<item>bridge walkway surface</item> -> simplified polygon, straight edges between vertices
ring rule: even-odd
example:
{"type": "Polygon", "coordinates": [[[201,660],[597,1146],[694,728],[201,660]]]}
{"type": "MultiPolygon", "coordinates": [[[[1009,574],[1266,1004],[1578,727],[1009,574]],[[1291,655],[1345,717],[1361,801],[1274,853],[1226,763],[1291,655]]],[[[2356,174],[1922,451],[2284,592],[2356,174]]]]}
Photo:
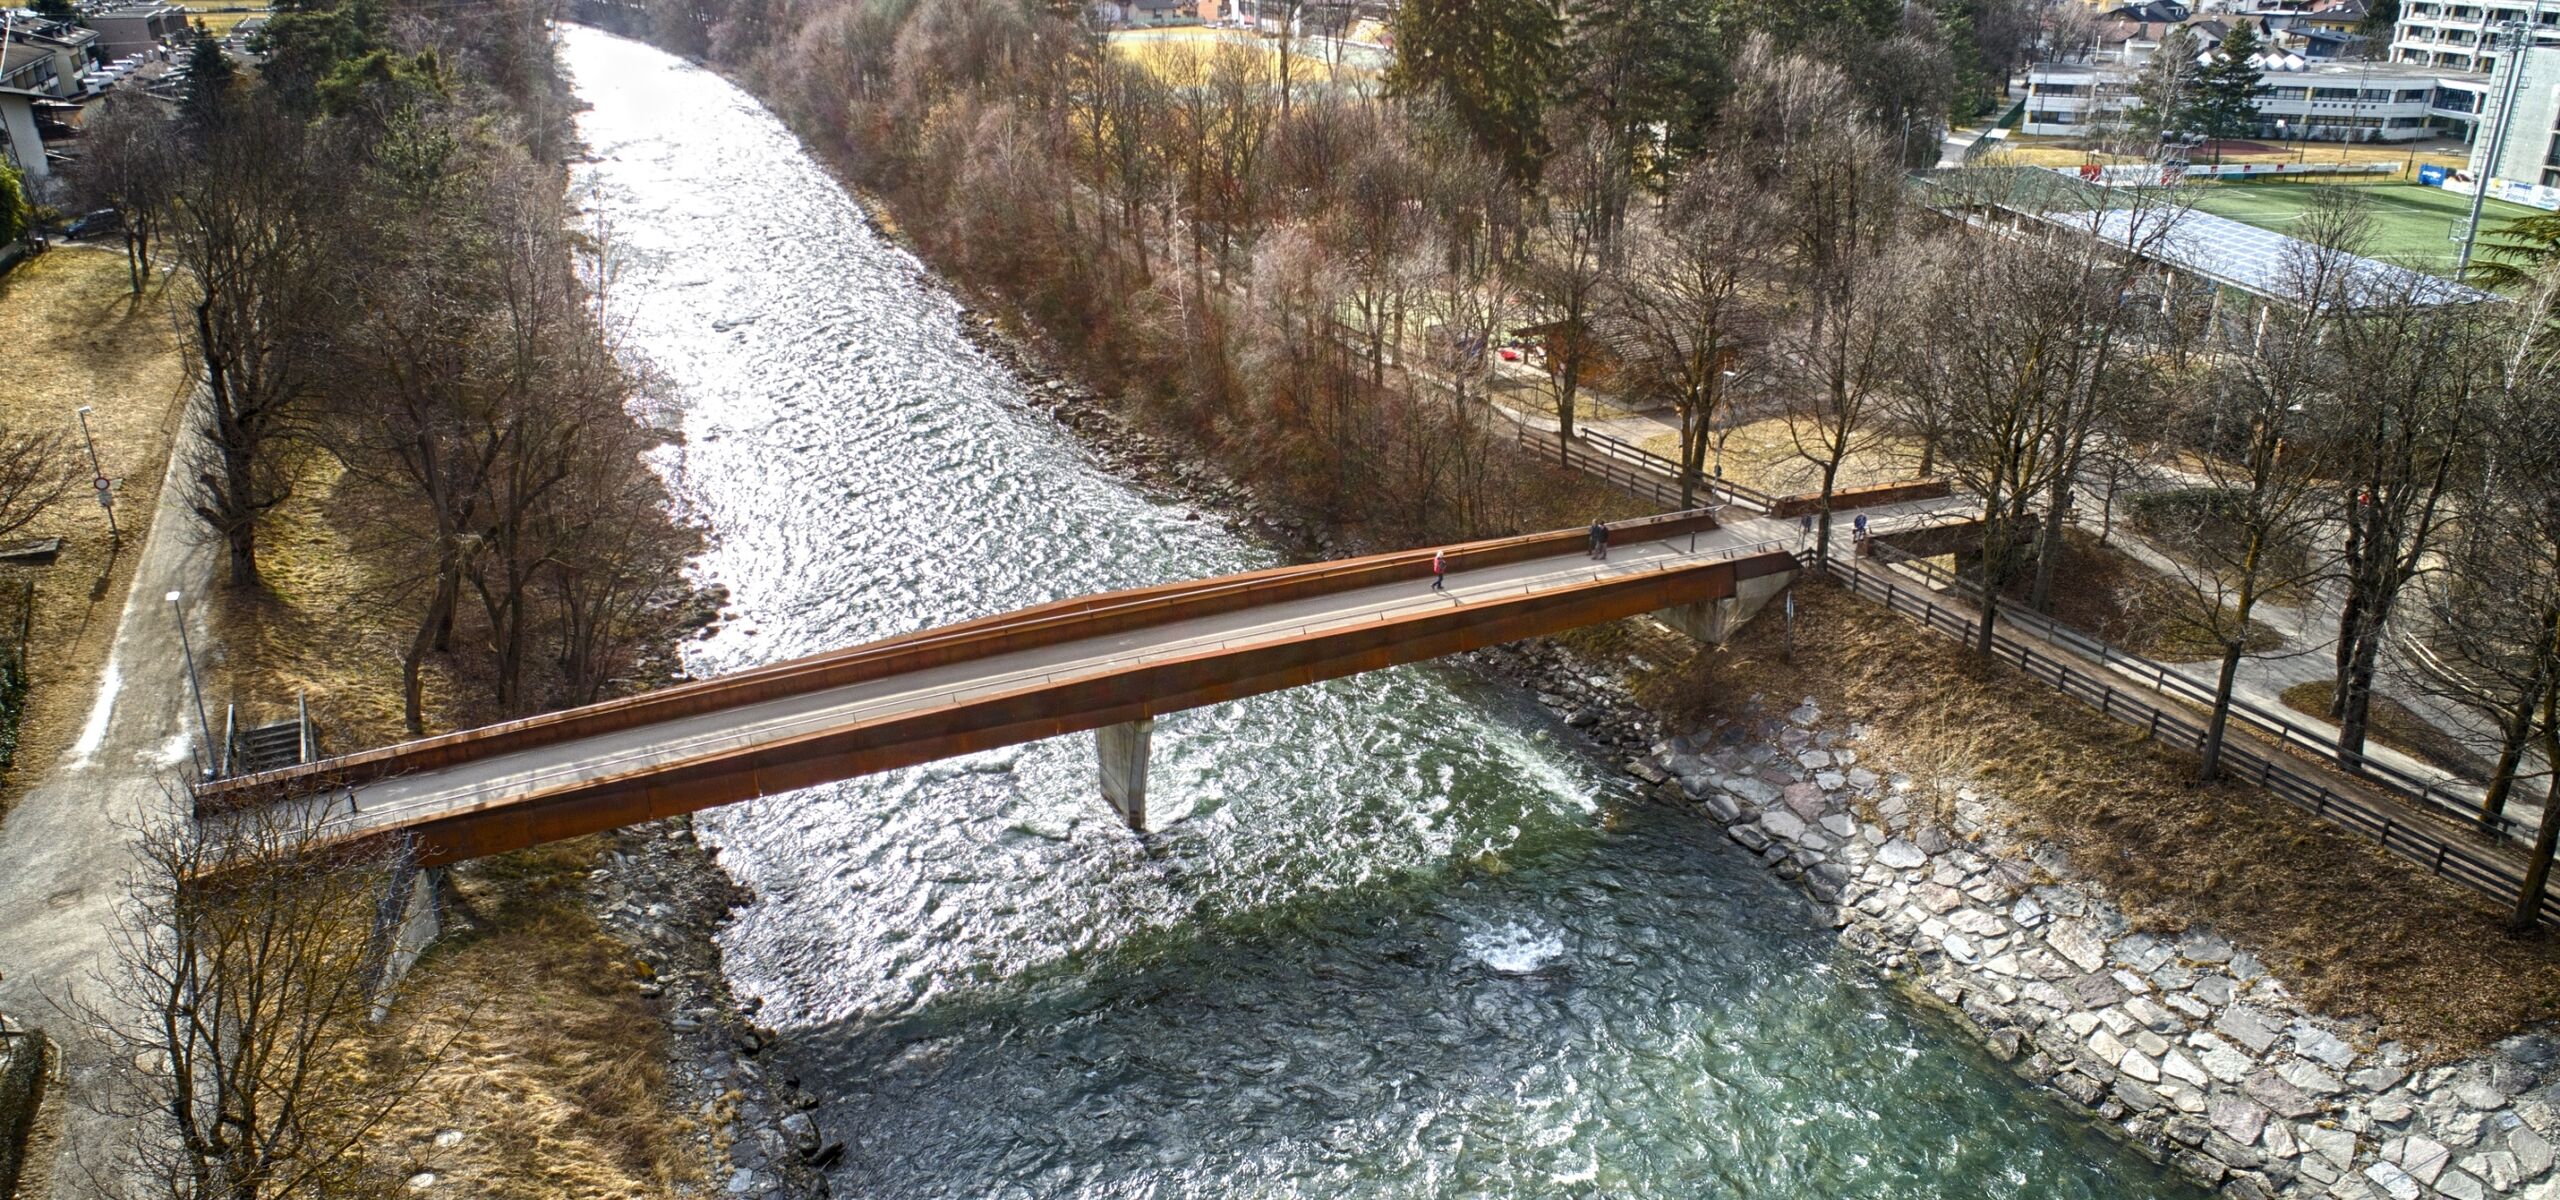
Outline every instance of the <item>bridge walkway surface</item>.
{"type": "Polygon", "coordinates": [[[328,800],[331,832],[342,836],[411,835],[428,866],[1000,745],[1136,722],[1169,712],[1633,615],[1734,600],[1747,583],[1758,598],[1798,566],[1784,547],[1691,513],[1618,523],[1607,562],[1590,559],[1581,529],[1451,546],[1446,591],[1431,590],[1431,548],[1078,598],[597,705],[200,786],[195,799],[200,816],[291,795],[328,800]]]}

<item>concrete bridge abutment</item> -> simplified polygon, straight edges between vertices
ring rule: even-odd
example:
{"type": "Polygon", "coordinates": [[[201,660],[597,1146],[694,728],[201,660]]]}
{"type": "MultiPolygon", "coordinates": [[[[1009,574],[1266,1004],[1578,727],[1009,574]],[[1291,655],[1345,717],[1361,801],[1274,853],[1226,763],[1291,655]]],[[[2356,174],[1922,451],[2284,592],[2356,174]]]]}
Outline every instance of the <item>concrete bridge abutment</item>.
{"type": "Polygon", "coordinates": [[[1800,572],[1788,570],[1737,581],[1735,595],[1727,598],[1676,606],[1654,611],[1655,618],[1698,641],[1710,645],[1723,645],[1769,601],[1790,586],[1800,572]]]}
{"type": "Polygon", "coordinates": [[[1147,779],[1154,718],[1144,718],[1136,721],[1104,726],[1096,730],[1103,798],[1120,814],[1131,829],[1143,833],[1149,831],[1146,804],[1147,779]]]}

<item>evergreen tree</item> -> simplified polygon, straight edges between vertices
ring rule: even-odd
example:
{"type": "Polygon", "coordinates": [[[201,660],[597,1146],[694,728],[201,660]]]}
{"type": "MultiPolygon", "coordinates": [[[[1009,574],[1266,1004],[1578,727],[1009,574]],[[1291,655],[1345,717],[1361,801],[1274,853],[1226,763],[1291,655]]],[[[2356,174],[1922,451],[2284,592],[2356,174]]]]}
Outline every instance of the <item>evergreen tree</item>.
{"type": "Polygon", "coordinates": [[[189,128],[201,134],[220,125],[227,111],[238,76],[233,63],[217,41],[200,33],[195,40],[188,59],[188,89],[181,108],[181,118],[189,128]]]}
{"type": "Polygon", "coordinates": [[[2137,78],[2132,93],[2136,106],[2125,113],[2125,120],[2137,132],[2149,138],[2164,132],[2188,130],[2194,123],[2201,102],[2198,58],[2200,51],[2193,34],[2183,25],[2169,29],[2137,78]]]}
{"type": "Polygon", "coordinates": [[[61,21],[69,21],[77,18],[77,10],[72,0],[35,0],[33,7],[38,14],[52,20],[61,21]]]}
{"type": "Polygon", "coordinates": [[[1694,0],[1565,0],[1570,35],[1565,47],[1569,74],[1562,99],[1569,106],[1605,123],[1620,142],[1643,157],[1630,168],[1637,174],[1658,179],[1701,150],[1712,125],[1716,106],[1730,87],[1721,54],[1721,29],[1715,10],[1694,0]],[[1645,153],[1658,130],[1661,154],[1645,153]]]}
{"type": "Polygon", "coordinates": [[[24,194],[20,173],[6,163],[0,163],[0,245],[5,245],[23,236],[32,223],[32,210],[24,194]]]}
{"type": "Polygon", "coordinates": [[[1555,89],[1563,62],[1564,19],[1556,0],[1401,0],[1395,17],[1396,50],[1385,80],[1393,95],[1439,99],[1481,148],[1497,160],[1516,183],[1534,184],[1545,149],[1542,128],[1548,95],[1555,89]]]}
{"type": "Polygon", "coordinates": [[[2216,138],[2252,137],[2258,129],[2257,91],[2262,71],[2248,60],[2262,51],[2262,44],[2251,22],[2245,18],[2237,20],[2198,80],[2198,108],[2195,121],[2205,132],[2216,138]]]}

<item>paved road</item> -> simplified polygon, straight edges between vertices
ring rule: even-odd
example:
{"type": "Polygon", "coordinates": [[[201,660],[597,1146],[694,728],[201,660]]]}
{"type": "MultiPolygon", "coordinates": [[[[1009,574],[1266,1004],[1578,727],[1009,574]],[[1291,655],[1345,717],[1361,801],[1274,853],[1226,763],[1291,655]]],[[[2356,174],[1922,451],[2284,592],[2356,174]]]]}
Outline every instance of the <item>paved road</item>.
{"type": "MultiPolygon", "coordinates": [[[[181,731],[193,725],[177,628],[164,596],[174,589],[198,597],[212,576],[212,548],[194,544],[179,478],[187,454],[174,454],[93,707],[77,745],[0,823],[0,1011],[49,1028],[64,1047],[70,1092],[75,1096],[103,1081],[94,1053],[71,1033],[58,1007],[67,999],[95,997],[94,977],[105,959],[121,881],[131,874],[132,831],[140,821],[176,810],[166,786],[182,778],[189,749],[181,731]]],[[[70,1106],[65,1152],[95,1162],[99,1150],[121,1141],[111,1126],[70,1106]]],[[[90,1194],[74,1184],[82,1173],[61,1162],[54,1173],[54,1197],[90,1194]]]]}
{"type": "Polygon", "coordinates": [[[805,734],[937,708],[958,701],[1044,683],[1100,675],[1153,661],[1287,640],[1303,633],[1363,625],[1386,619],[1601,579],[1692,565],[1785,546],[1773,544],[1755,531],[1722,530],[1619,545],[1604,564],[1577,550],[1519,563],[1451,573],[1446,591],[1433,591],[1426,580],[1400,581],[1029,649],[587,737],[362,784],[353,793],[355,812],[335,819],[349,833],[500,803],[530,793],[771,743],[805,734]]]}

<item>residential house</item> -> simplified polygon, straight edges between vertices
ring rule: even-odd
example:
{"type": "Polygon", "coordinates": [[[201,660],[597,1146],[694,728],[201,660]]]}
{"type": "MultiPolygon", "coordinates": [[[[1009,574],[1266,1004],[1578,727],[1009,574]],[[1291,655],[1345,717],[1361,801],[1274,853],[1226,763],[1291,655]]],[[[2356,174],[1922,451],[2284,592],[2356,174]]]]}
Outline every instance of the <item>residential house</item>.
{"type": "Polygon", "coordinates": [[[0,158],[17,169],[31,185],[41,185],[52,173],[35,120],[35,103],[49,98],[45,93],[10,87],[0,87],[0,158]]]}
{"type": "Polygon", "coordinates": [[[2125,4],[2108,10],[2102,15],[2105,20],[2160,25],[2173,25],[2187,20],[2191,14],[2189,7],[2178,0],[2140,0],[2135,3],[2125,4]]]}
{"type": "Polygon", "coordinates": [[[62,98],[77,97],[85,91],[83,80],[95,60],[97,33],[77,25],[39,21],[7,23],[6,43],[11,47],[50,55],[53,63],[51,87],[38,87],[20,81],[5,68],[1,68],[0,86],[29,87],[62,98]]]}
{"type": "Polygon", "coordinates": [[[175,5],[143,3],[89,13],[82,18],[83,23],[96,32],[99,39],[98,51],[104,58],[119,59],[136,53],[149,52],[181,44],[190,36],[188,10],[175,5]]]}
{"type": "MultiPolygon", "coordinates": [[[[2470,119],[2473,98],[2486,81],[2427,67],[2384,63],[2315,62],[2289,53],[2259,58],[2262,74],[2257,100],[2259,124],[2253,135],[2296,140],[2412,142],[2458,129],[2470,119]]],[[[2030,135],[2072,136],[2113,122],[2140,105],[2131,94],[2145,57],[2136,61],[2094,59],[2085,62],[2036,64],[2028,69],[2027,100],[2020,130],[2030,135]]]]}

